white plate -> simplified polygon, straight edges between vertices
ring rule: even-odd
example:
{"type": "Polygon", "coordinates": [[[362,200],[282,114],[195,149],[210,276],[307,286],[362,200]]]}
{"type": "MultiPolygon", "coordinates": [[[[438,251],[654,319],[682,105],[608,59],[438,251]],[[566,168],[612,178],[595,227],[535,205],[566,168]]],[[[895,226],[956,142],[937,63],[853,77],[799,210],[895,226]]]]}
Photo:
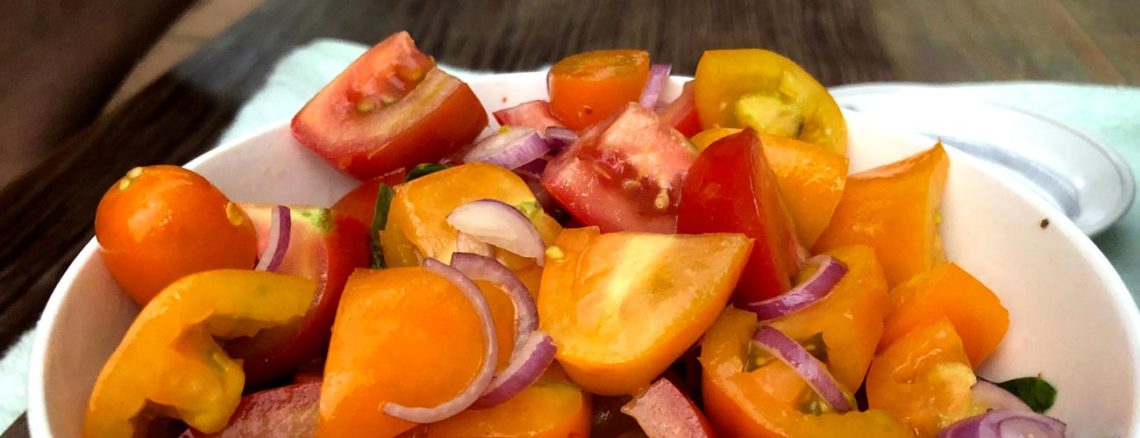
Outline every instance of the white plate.
{"type": "Polygon", "coordinates": [[[1135,196],[1135,183],[1131,170],[1118,153],[1075,128],[1027,110],[958,97],[953,88],[907,84],[869,84],[833,87],[830,91],[842,107],[870,115],[885,123],[935,139],[941,138],[945,144],[979,158],[1022,183],[1059,208],[1087,234],[1093,236],[1107,228],[1126,213],[1135,196]]]}
{"type": "MultiPolygon", "coordinates": [[[[996,355],[979,371],[985,377],[998,380],[1042,373],[1058,387],[1060,397],[1050,413],[1068,422],[1074,437],[1122,437],[1140,434],[1140,317],[1121,279],[1089,239],[1058,211],[1035,195],[984,169],[978,161],[951,150],[952,161],[943,208],[942,233],[949,257],[977,276],[1000,296],[1012,315],[1009,331],[996,355]],[[1038,226],[1043,217],[1052,221],[1048,229],[1038,226]]],[[[97,245],[93,240],[77,257],[58,284],[38,325],[31,361],[28,420],[33,437],[77,438],[80,434],[86,403],[98,371],[116,346],[138,309],[113,282],[102,262],[97,245]]],[[[355,182],[333,170],[297,143],[285,124],[215,149],[187,165],[204,175],[237,201],[330,205],[355,182]]],[[[857,114],[849,114],[851,171],[858,171],[896,160],[932,146],[925,138],[894,133],[857,114]]],[[[497,75],[471,81],[472,87],[491,111],[534,98],[545,98],[545,73],[497,75]]],[[[681,79],[675,77],[665,92],[667,97],[678,95],[681,79]]]]}

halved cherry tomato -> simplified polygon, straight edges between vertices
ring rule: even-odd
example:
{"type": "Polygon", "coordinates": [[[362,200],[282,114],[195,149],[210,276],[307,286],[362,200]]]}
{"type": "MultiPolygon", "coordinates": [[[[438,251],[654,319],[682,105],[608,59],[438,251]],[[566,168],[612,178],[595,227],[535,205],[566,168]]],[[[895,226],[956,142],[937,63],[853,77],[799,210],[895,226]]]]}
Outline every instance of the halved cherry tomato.
{"type": "Polygon", "coordinates": [[[745,369],[753,360],[747,352],[757,321],[754,313],[728,307],[704,336],[701,346],[702,388],[705,411],[715,430],[722,436],[739,437],[873,437],[912,438],[911,432],[882,410],[855,411],[840,415],[833,412],[820,412],[821,404],[813,391],[798,373],[781,361],[773,360],[751,371],[745,369]]]}
{"type": "MultiPolygon", "coordinates": [[[[296,323],[264,331],[255,337],[235,339],[227,343],[227,349],[242,360],[248,384],[255,387],[288,373],[320,354],[327,345],[333,321],[345,282],[354,269],[368,266],[371,260],[367,229],[355,220],[323,208],[291,208],[292,223],[288,249],[282,262],[275,272],[302,277],[316,282],[316,291],[313,302],[305,317],[296,323]]],[[[247,212],[259,235],[259,251],[267,245],[272,206],[260,205],[242,205],[242,209],[247,212]]]]}
{"type": "Polygon", "coordinates": [[[703,151],[689,170],[684,184],[679,210],[677,230],[682,233],[741,232],[756,240],[749,263],[733,297],[733,302],[739,306],[779,295],[790,288],[791,277],[799,268],[801,248],[788,212],[783,201],[774,175],[754,131],[748,130],[721,139],[703,151]]]}
{"type": "Polygon", "coordinates": [[[597,227],[564,230],[557,240],[557,249],[551,249],[544,270],[538,304],[541,327],[551,335],[558,347],[557,358],[575,383],[594,393],[605,395],[629,394],[646,387],[697,340],[724,306],[742,270],[752,244],[751,240],[740,234],[671,235],[625,232],[599,235],[597,227]]]}
{"type": "Polygon", "coordinates": [[[630,102],[637,101],[648,79],[649,53],[641,50],[601,50],[576,54],[562,59],[551,68],[548,79],[551,112],[570,129],[581,130],[608,118],[630,102]]]}
{"type": "Polygon", "coordinates": [[[471,142],[487,125],[486,111],[466,83],[436,68],[432,58],[418,51],[407,32],[400,32],[389,37],[366,52],[321,91],[297,113],[292,122],[292,131],[297,140],[342,170],[360,179],[372,178],[402,167],[407,168],[420,163],[437,161],[457,149],[471,142]]]}
{"type": "Polygon", "coordinates": [[[496,120],[501,126],[528,127],[534,129],[540,133],[544,133],[547,128],[552,127],[564,127],[563,123],[553,116],[549,102],[540,100],[525,102],[516,106],[494,112],[493,115],[496,120]]]}
{"type": "Polygon", "coordinates": [[[701,129],[700,119],[697,110],[694,99],[694,81],[688,81],[683,86],[682,92],[679,97],[667,106],[662,113],[661,117],[663,121],[673,127],[687,137],[691,137],[697,134],[701,129]]]}
{"type": "Polygon", "coordinates": [[[182,434],[179,438],[240,438],[263,437],[288,438],[310,438],[315,435],[318,417],[318,404],[321,382],[317,381],[307,383],[295,384],[254,393],[243,397],[237,408],[224,429],[214,434],[208,434],[191,429],[182,434]]]}
{"type": "Polygon", "coordinates": [[[159,165],[132,169],[105,193],[96,211],[95,230],[107,268],[127,294],[139,304],[144,305],[166,286],[188,274],[222,268],[251,269],[258,256],[255,230],[246,214],[207,180],[194,172],[177,166],[159,165]]]}
{"type": "Polygon", "coordinates": [[[349,217],[367,229],[370,229],[374,216],[379,186],[385,184],[393,188],[405,181],[407,174],[406,169],[400,168],[363,182],[355,188],[343,196],[333,205],[332,210],[339,215],[349,217]]]}
{"type": "Polygon", "coordinates": [[[825,147],[841,154],[846,151],[847,133],[845,121],[837,104],[824,87],[793,61],[778,54],[760,49],[707,50],[700,59],[695,76],[695,102],[703,128],[726,127],[751,127],[759,132],[795,138],[825,147]]]}
{"type": "Polygon", "coordinates": [[[492,341],[484,337],[477,314],[468,300],[453,284],[423,268],[413,267],[376,270],[358,270],[349,278],[338,311],[329,348],[320,400],[320,420],[317,437],[369,436],[373,437],[394,436],[412,428],[416,424],[383,414],[382,409],[387,402],[397,402],[409,406],[433,406],[452,398],[470,383],[482,365],[484,344],[492,341]]]}
{"type": "Polygon", "coordinates": [[[297,277],[249,270],[213,270],[185,276],[166,287],[145,306],[99,374],[87,406],[83,436],[90,438],[108,437],[147,436],[147,428],[156,415],[178,418],[197,430],[212,434],[223,429],[239,403],[245,382],[241,361],[231,358],[216,339],[251,336],[261,330],[295,322],[305,314],[313,298],[314,282],[297,277]]]}
{"type": "Polygon", "coordinates": [[[695,154],[686,139],[659,119],[656,114],[631,102],[614,119],[595,125],[581,134],[580,139],[549,163],[542,178],[542,184],[577,220],[586,225],[595,225],[605,232],[626,230],[671,233],[676,231],[676,212],[684,176],[695,159],[695,154]]]}

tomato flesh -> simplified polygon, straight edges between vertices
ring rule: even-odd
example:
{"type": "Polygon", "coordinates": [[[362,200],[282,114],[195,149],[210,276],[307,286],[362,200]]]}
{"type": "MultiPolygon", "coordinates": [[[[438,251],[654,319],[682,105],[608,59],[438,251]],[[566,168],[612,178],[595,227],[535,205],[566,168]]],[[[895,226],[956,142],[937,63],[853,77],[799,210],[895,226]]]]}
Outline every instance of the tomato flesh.
{"type": "Polygon", "coordinates": [[[694,99],[694,81],[688,81],[683,85],[682,94],[665,108],[661,115],[662,120],[687,137],[692,137],[701,131],[701,125],[694,99]]]}
{"type": "Polygon", "coordinates": [[[314,382],[289,385],[255,393],[243,397],[226,427],[217,433],[208,434],[192,429],[186,431],[179,438],[243,438],[258,437],[309,438],[315,435],[318,416],[318,402],[321,384],[319,380],[314,382]]]}
{"type": "Polygon", "coordinates": [[[401,32],[386,39],[360,57],[302,108],[293,119],[292,130],[295,138],[335,166],[359,179],[367,179],[401,168],[408,168],[420,163],[437,161],[472,141],[488,125],[485,109],[466,83],[434,67],[434,61],[417,50],[407,32],[401,32]]]}
{"type": "MultiPolygon", "coordinates": [[[[301,277],[317,282],[314,299],[305,317],[295,323],[262,332],[258,336],[237,338],[227,344],[228,349],[237,357],[243,359],[248,384],[255,387],[292,371],[305,362],[319,355],[328,342],[335,314],[345,282],[354,269],[369,266],[371,259],[366,229],[354,220],[322,208],[291,208],[292,223],[289,247],[277,272],[301,277]]],[[[260,248],[267,244],[272,206],[258,205],[242,205],[258,232],[260,248]]]]}
{"type": "Polygon", "coordinates": [[[648,79],[649,65],[649,52],[638,50],[602,50],[577,54],[564,58],[552,66],[548,78],[551,112],[568,127],[579,131],[604,120],[620,110],[629,102],[637,101],[648,79]]]}
{"type": "Polygon", "coordinates": [[[669,126],[662,123],[655,113],[631,102],[612,120],[595,126],[582,133],[580,139],[549,163],[542,178],[542,184],[581,224],[597,226],[604,232],[628,230],[667,233],[676,232],[677,210],[683,178],[696,156],[686,139],[669,126]]]}
{"type": "Polygon", "coordinates": [[[690,170],[684,184],[679,210],[678,231],[682,233],[741,232],[757,240],[747,267],[732,300],[739,306],[779,295],[790,288],[791,277],[798,269],[802,250],[799,245],[791,220],[782,200],[774,175],[754,131],[747,129],[739,133],[728,136],[714,143],[702,152],[690,170]]]}
{"type": "Polygon", "coordinates": [[[248,217],[219,190],[203,177],[189,170],[177,166],[161,165],[134,168],[108,190],[100,201],[95,217],[95,232],[106,266],[123,290],[138,304],[145,306],[161,289],[187,274],[222,268],[251,269],[257,258],[256,235],[248,217]]]}

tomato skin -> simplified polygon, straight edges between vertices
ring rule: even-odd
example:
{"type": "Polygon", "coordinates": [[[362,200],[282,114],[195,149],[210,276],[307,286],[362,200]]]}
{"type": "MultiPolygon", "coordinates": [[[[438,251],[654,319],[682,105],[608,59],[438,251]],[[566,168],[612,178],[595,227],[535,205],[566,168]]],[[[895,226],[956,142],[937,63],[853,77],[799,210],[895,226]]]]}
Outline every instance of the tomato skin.
{"type": "Polygon", "coordinates": [[[435,162],[474,140],[487,124],[485,109],[466,83],[434,67],[434,61],[417,50],[405,31],[387,38],[360,57],[302,108],[292,120],[292,132],[297,140],[340,169],[360,179],[368,179],[402,167],[407,168],[423,162],[435,162]],[[402,86],[391,85],[392,80],[400,82],[402,86]]]}
{"type": "Polygon", "coordinates": [[[548,78],[551,112],[568,127],[579,131],[608,118],[629,102],[637,101],[648,79],[649,63],[649,53],[641,50],[601,50],[581,53],[564,58],[552,66],[548,78]]]}
{"type": "Polygon", "coordinates": [[[194,172],[177,166],[160,165],[132,169],[105,193],[96,211],[95,224],[96,237],[102,247],[102,257],[110,272],[126,293],[140,305],[144,305],[166,286],[179,278],[192,273],[225,268],[248,269],[253,267],[258,255],[254,229],[247,215],[207,180],[194,172]]]}
{"type": "Polygon", "coordinates": [[[331,208],[337,215],[350,218],[366,228],[370,229],[375,213],[375,206],[380,184],[386,184],[393,188],[405,181],[407,173],[406,169],[400,168],[365,181],[339,199],[331,208]]]}
{"type": "Polygon", "coordinates": [[[728,136],[712,144],[700,154],[688,173],[683,188],[678,214],[678,233],[741,232],[756,240],[753,252],[732,300],[738,306],[779,295],[790,288],[792,275],[798,270],[802,250],[757,135],[750,128],[739,133],[728,136]]]}
{"type": "Polygon", "coordinates": [[[694,152],[686,139],[659,119],[656,114],[631,102],[612,119],[594,126],[582,133],[578,141],[549,162],[542,178],[542,184],[577,220],[586,225],[597,225],[603,232],[624,231],[643,231],[661,233],[676,232],[676,211],[684,176],[695,158],[694,152]]]}
{"type": "Polygon", "coordinates": [[[701,127],[700,118],[694,100],[694,81],[688,81],[683,86],[683,90],[680,96],[666,107],[661,116],[662,120],[687,137],[692,137],[701,131],[701,127]]]}
{"type": "Polygon", "coordinates": [[[307,438],[315,435],[318,415],[318,403],[321,381],[295,384],[263,391],[244,396],[224,429],[216,433],[208,434],[192,429],[187,430],[179,438],[243,438],[258,437],[307,438]]]}

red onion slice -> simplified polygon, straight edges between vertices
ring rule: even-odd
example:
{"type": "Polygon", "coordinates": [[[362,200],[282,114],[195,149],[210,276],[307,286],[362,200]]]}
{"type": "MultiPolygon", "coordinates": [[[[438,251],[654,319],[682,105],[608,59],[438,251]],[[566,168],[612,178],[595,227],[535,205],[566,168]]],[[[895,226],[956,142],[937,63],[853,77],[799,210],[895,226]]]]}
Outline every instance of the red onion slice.
{"type": "MultiPolygon", "coordinates": [[[[487,257],[494,257],[494,247],[473,237],[467,233],[459,232],[457,236],[455,254],[462,253],[469,253],[487,257]]],[[[453,257],[452,263],[453,267],[455,265],[453,257]]]]}
{"type": "Polygon", "coordinates": [[[476,409],[486,409],[497,405],[509,400],[538,380],[554,360],[556,349],[553,339],[547,334],[541,331],[531,331],[524,337],[516,338],[522,341],[521,348],[515,351],[507,367],[498,375],[494,379],[483,394],[470,408],[476,409]]]}
{"type": "Polygon", "coordinates": [[[621,412],[635,419],[647,438],[707,438],[714,435],[708,422],[698,407],[672,382],[666,378],[660,378],[645,391],[635,396],[627,403],[621,407],[621,412]]]}
{"type": "Polygon", "coordinates": [[[820,267],[810,278],[779,296],[760,301],[745,304],[745,309],[756,313],[759,321],[762,322],[779,318],[810,306],[821,299],[825,298],[848,271],[847,266],[833,257],[825,255],[821,255],[811,258],[808,262],[816,264],[820,267]]]}
{"type": "Polygon", "coordinates": [[[459,206],[448,215],[447,222],[458,231],[469,234],[479,240],[523,257],[535,258],[540,267],[544,262],[545,244],[535,225],[518,209],[501,201],[490,199],[481,199],[459,206]]]}
{"type": "Polygon", "coordinates": [[[639,105],[654,112],[665,83],[668,80],[671,69],[671,64],[653,64],[650,69],[648,79],[639,100],[639,105]]]}
{"type": "Polygon", "coordinates": [[[283,261],[290,242],[292,221],[290,208],[282,205],[277,205],[271,209],[270,227],[268,235],[268,242],[254,269],[258,271],[264,271],[275,272],[283,261]]]}
{"type": "Polygon", "coordinates": [[[548,142],[556,152],[561,150],[577,141],[578,137],[577,133],[569,128],[552,126],[545,129],[544,135],[548,142]]]}
{"type": "Polygon", "coordinates": [[[792,367],[835,412],[842,413],[852,410],[851,402],[847,397],[839,384],[826,368],[824,364],[814,357],[798,343],[777,329],[769,326],[762,326],[754,333],[752,341],[756,347],[761,348],[792,367]]]}
{"type": "Polygon", "coordinates": [[[440,421],[458,414],[472,405],[488,387],[492,380],[498,354],[497,337],[490,308],[482,292],[474,282],[459,271],[433,258],[426,258],[422,264],[425,269],[447,280],[457,287],[470,302],[480,320],[482,330],[486,340],[481,368],[466,388],[453,398],[432,407],[412,407],[392,402],[385,403],[382,409],[385,414],[408,421],[419,423],[428,423],[440,421]]]}
{"type": "Polygon", "coordinates": [[[937,438],[1020,438],[1024,437],[1043,438],[1063,438],[1065,434],[1066,424],[1054,418],[1032,412],[1023,412],[1007,410],[992,410],[983,414],[958,421],[944,429],[940,432],[937,438]]]}
{"type": "Polygon", "coordinates": [[[463,161],[467,163],[474,162],[485,162],[493,164],[509,169],[514,169],[541,157],[551,150],[550,146],[534,129],[524,127],[510,129],[482,140],[464,156],[463,161]]]}
{"type": "Polygon", "coordinates": [[[971,395],[973,400],[992,410],[1007,410],[1021,412],[1033,412],[1033,410],[1022,400],[1015,395],[997,385],[984,380],[979,379],[971,388],[971,395]]]}
{"type": "Polygon", "coordinates": [[[501,286],[507,293],[515,309],[515,331],[516,335],[515,352],[520,348],[523,337],[538,328],[538,318],[536,304],[530,293],[515,274],[495,259],[485,256],[461,252],[452,254],[451,266],[473,280],[489,281],[501,286]]]}

